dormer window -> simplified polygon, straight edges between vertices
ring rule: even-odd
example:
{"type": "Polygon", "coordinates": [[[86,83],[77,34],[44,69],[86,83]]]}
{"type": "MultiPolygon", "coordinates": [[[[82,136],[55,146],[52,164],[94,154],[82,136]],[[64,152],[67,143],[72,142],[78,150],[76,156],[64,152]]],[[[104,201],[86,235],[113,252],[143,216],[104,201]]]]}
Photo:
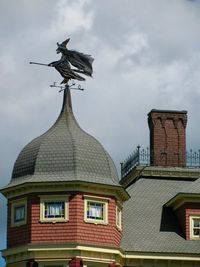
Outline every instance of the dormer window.
{"type": "Polygon", "coordinates": [[[200,215],[198,216],[190,216],[190,235],[191,239],[200,239],[200,215]]]}
{"type": "Polygon", "coordinates": [[[200,178],[195,181],[194,182],[190,182],[188,186],[186,187],[185,191],[189,191],[186,193],[181,192],[177,194],[164,205],[164,207],[168,207],[172,208],[179,221],[179,223],[184,233],[186,241],[187,240],[200,240],[200,195],[194,192],[198,192],[200,178]]]}

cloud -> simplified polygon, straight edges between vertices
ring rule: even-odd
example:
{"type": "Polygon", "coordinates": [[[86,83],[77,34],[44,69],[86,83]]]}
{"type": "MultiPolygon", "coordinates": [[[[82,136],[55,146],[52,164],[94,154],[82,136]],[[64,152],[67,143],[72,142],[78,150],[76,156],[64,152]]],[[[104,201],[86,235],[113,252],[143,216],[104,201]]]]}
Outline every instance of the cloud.
{"type": "MultiPolygon", "coordinates": [[[[85,92],[73,92],[73,98],[74,112],[82,128],[96,137],[111,154],[119,170],[120,162],[140,144],[147,147],[149,140],[149,133],[146,114],[153,108],[166,109],[187,109],[189,117],[187,132],[188,142],[188,147],[199,149],[199,137],[200,133],[198,116],[200,91],[199,87],[200,57],[200,2],[184,0],[169,1],[163,0],[103,0],[99,1],[85,0],[57,0],[35,0],[30,3],[23,0],[14,1],[8,0],[2,0],[0,4],[1,41],[0,46],[0,106],[1,122],[0,143],[1,148],[0,163],[0,186],[7,184],[10,178],[14,162],[18,154],[25,144],[48,129],[53,124],[61,108],[62,96],[54,89],[48,87],[54,81],[60,82],[62,77],[52,68],[29,65],[29,61],[36,61],[48,63],[59,58],[56,52],[56,43],[70,37],[69,48],[90,54],[95,57],[93,79],[88,78],[83,85],[85,92]]],[[[1,225],[1,229],[5,228],[5,219],[1,225]]],[[[0,246],[5,246],[5,239],[0,246]]]]}
{"type": "Polygon", "coordinates": [[[92,10],[87,10],[87,12],[86,13],[86,8],[90,9],[89,8],[90,0],[76,0],[72,2],[73,1],[60,0],[62,1],[58,1],[57,5],[55,8],[56,12],[56,16],[52,22],[50,29],[50,32],[55,35],[58,34],[63,34],[65,37],[66,33],[69,35],[82,31],[87,31],[91,28],[92,24],[93,14],[92,10]]]}

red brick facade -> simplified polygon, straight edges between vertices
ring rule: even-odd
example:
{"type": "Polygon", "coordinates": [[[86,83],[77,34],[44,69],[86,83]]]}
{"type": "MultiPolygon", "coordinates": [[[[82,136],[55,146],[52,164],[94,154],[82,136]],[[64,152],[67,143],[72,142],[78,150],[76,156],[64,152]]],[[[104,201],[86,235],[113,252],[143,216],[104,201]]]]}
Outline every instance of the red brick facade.
{"type": "MultiPolygon", "coordinates": [[[[8,211],[7,230],[8,228],[7,235],[7,243],[8,247],[20,245],[29,243],[31,238],[31,211],[28,207],[30,207],[30,201],[28,198],[27,202],[27,223],[24,225],[19,226],[15,227],[11,227],[11,205],[12,205],[10,201],[8,201],[8,211]]],[[[20,199],[19,197],[11,200],[15,200],[20,199]]],[[[24,198],[24,196],[20,197],[23,198],[24,198]]]]}
{"type": "MultiPolygon", "coordinates": [[[[88,223],[84,221],[84,198],[83,193],[75,193],[69,197],[69,220],[66,222],[61,222],[51,223],[53,222],[43,223],[40,222],[40,197],[36,194],[31,194],[27,196],[27,207],[28,213],[27,220],[27,224],[17,227],[11,227],[11,220],[10,216],[11,212],[11,205],[8,206],[8,212],[9,216],[8,223],[8,247],[30,243],[69,243],[92,244],[96,245],[118,247],[121,241],[122,233],[116,226],[116,202],[114,197],[109,198],[108,205],[108,225],[100,224],[88,223]]],[[[69,192],[60,192],[60,195],[69,195],[69,192]]]]}
{"type": "Polygon", "coordinates": [[[187,122],[187,111],[172,111],[152,110],[148,115],[148,120],[150,131],[150,145],[151,165],[156,166],[167,166],[184,167],[186,162],[186,141],[185,130],[187,122]]]}
{"type": "Polygon", "coordinates": [[[75,258],[71,260],[68,265],[70,267],[82,267],[83,265],[83,263],[81,259],[75,258]]]}
{"type": "Polygon", "coordinates": [[[26,265],[26,267],[38,267],[38,263],[37,262],[33,260],[29,260],[26,265]]]}

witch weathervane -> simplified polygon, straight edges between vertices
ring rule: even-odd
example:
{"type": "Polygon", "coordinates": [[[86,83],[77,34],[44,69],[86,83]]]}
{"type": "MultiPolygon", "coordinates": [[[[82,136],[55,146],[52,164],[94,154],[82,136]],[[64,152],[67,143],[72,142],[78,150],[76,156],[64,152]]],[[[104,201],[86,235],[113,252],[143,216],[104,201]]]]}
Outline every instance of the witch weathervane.
{"type": "Polygon", "coordinates": [[[63,78],[63,80],[60,84],[64,84],[65,88],[69,88],[68,82],[72,79],[75,80],[81,81],[85,81],[85,78],[81,76],[82,74],[91,77],[93,72],[92,65],[94,59],[89,55],[73,50],[69,50],[67,47],[68,41],[69,43],[70,38],[69,38],[64,41],[61,44],[57,43],[58,48],[57,46],[56,52],[62,54],[60,60],[51,62],[52,63],[46,64],[34,62],[30,62],[30,64],[45,65],[43,66],[55,67],[56,70],[60,73],[63,78]]]}

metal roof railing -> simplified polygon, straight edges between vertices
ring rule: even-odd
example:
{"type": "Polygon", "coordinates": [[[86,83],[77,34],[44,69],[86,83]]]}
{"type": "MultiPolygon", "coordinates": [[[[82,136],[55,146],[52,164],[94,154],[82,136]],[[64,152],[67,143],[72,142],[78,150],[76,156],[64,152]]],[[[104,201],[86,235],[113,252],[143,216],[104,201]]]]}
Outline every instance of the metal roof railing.
{"type": "MultiPolygon", "coordinates": [[[[131,153],[125,161],[121,163],[121,178],[125,177],[128,173],[130,173],[132,169],[133,169],[137,166],[150,166],[153,153],[148,147],[146,149],[142,148],[142,150],[140,146],[137,146],[136,150],[131,153]]],[[[194,151],[191,149],[188,151],[186,151],[185,160],[186,160],[185,167],[190,168],[200,168],[200,150],[196,151],[194,151]]]]}

